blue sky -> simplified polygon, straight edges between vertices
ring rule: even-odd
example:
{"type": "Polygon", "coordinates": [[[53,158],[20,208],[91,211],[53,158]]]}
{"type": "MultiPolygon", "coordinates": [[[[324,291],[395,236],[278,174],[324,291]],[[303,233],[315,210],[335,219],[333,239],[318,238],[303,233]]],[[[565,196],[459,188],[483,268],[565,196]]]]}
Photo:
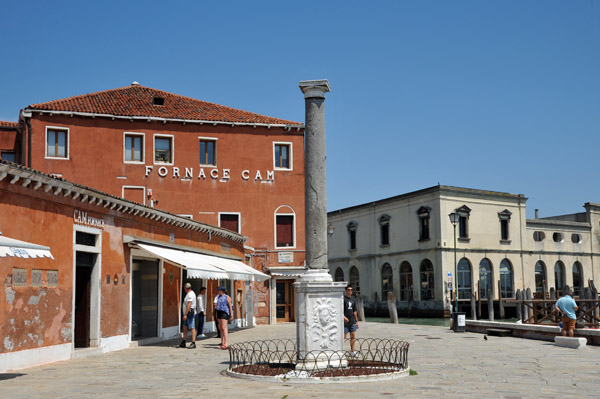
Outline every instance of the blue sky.
{"type": "Polygon", "coordinates": [[[600,158],[597,154],[600,147],[600,0],[550,1],[295,1],[185,1],[21,2],[2,0],[1,48],[4,55],[0,77],[0,120],[17,120],[19,109],[34,103],[129,85],[134,80],[147,86],[271,116],[304,121],[304,100],[297,84],[301,80],[328,78],[333,89],[326,101],[328,168],[328,208],[334,210],[440,184],[525,194],[528,198],[528,218],[540,207],[540,217],[581,211],[585,202],[600,202],[600,158]]]}

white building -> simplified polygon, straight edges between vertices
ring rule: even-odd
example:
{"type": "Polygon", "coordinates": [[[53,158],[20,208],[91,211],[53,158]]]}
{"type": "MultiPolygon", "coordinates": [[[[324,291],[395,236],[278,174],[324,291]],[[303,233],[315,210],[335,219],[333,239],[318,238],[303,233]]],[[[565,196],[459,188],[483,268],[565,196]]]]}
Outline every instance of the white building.
{"type": "MultiPolygon", "coordinates": [[[[367,314],[381,313],[387,315],[386,294],[391,290],[395,295],[400,316],[442,316],[453,302],[448,280],[455,280],[454,241],[454,227],[449,218],[450,213],[457,212],[460,218],[456,226],[456,251],[459,303],[460,310],[470,312],[470,299],[473,294],[479,299],[486,299],[490,289],[495,302],[500,298],[514,298],[517,289],[523,290],[529,288],[539,296],[553,287],[560,292],[567,284],[578,295],[589,279],[593,279],[600,264],[600,204],[585,203],[585,212],[546,218],[526,219],[526,197],[522,195],[438,185],[430,188],[327,213],[330,229],[329,248],[329,268],[336,281],[349,281],[362,296],[367,314]]],[[[513,308],[507,311],[509,316],[515,312],[513,308]]]]}

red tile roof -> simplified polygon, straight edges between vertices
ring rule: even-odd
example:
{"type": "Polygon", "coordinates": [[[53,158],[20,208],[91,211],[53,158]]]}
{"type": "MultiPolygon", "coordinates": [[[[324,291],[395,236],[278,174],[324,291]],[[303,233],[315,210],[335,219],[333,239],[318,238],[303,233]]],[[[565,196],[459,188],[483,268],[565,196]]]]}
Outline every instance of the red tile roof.
{"type": "Polygon", "coordinates": [[[12,122],[4,121],[0,121],[0,129],[10,129],[10,130],[14,129],[14,130],[18,129],[18,122],[12,122]]]}
{"type": "Polygon", "coordinates": [[[232,108],[187,97],[143,86],[133,84],[130,86],[76,96],[28,106],[25,110],[36,110],[57,111],[128,117],[146,117],[232,123],[257,124],[269,124],[302,126],[302,123],[275,118],[232,108]],[[164,99],[164,105],[154,105],[155,98],[164,99]]]}

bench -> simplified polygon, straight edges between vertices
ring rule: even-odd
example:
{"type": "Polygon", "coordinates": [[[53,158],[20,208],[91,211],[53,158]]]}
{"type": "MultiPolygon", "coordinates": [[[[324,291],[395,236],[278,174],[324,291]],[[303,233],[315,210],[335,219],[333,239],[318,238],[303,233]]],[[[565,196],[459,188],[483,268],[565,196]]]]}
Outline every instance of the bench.
{"type": "Polygon", "coordinates": [[[487,334],[491,336],[497,336],[501,337],[510,336],[512,335],[512,330],[510,329],[488,328],[490,329],[487,329],[487,334]]]}
{"type": "Polygon", "coordinates": [[[586,347],[587,343],[587,338],[572,337],[556,336],[554,340],[557,346],[572,348],[574,349],[578,349],[586,347]]]}

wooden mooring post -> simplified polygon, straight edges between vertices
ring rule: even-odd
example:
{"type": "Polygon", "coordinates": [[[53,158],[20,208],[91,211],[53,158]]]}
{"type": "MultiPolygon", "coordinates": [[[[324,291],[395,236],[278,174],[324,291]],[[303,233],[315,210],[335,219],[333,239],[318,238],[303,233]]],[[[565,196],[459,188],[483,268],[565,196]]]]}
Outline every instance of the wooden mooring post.
{"type": "Polygon", "coordinates": [[[390,318],[391,323],[394,324],[398,324],[398,316],[397,312],[396,301],[393,292],[389,291],[387,294],[387,302],[390,318]]]}
{"type": "Polygon", "coordinates": [[[522,294],[520,289],[517,289],[516,292],[516,302],[517,300],[516,307],[516,313],[518,320],[523,320],[522,311],[523,311],[522,306],[523,308],[522,299],[522,294]]]}
{"type": "Polygon", "coordinates": [[[475,293],[472,293],[471,296],[471,308],[472,320],[477,320],[476,303],[476,297],[475,293]]]}
{"type": "Polygon", "coordinates": [[[358,321],[362,321],[361,322],[365,321],[364,310],[364,306],[363,299],[361,295],[357,293],[356,295],[356,299],[357,313],[358,321]]]}
{"type": "Polygon", "coordinates": [[[499,305],[500,319],[505,319],[505,313],[504,304],[502,300],[502,286],[500,281],[498,281],[498,285],[499,301],[499,305]]]}
{"type": "MultiPolygon", "coordinates": [[[[525,321],[530,319],[532,315],[530,310],[527,306],[524,310],[524,314],[525,313],[523,316],[525,321]]],[[[527,301],[531,301],[532,297],[532,293],[530,288],[528,287],[525,292],[525,298],[527,301]]]]}
{"type": "Polygon", "coordinates": [[[494,308],[492,290],[488,288],[487,292],[488,312],[488,318],[490,321],[494,321],[494,308]]]}

